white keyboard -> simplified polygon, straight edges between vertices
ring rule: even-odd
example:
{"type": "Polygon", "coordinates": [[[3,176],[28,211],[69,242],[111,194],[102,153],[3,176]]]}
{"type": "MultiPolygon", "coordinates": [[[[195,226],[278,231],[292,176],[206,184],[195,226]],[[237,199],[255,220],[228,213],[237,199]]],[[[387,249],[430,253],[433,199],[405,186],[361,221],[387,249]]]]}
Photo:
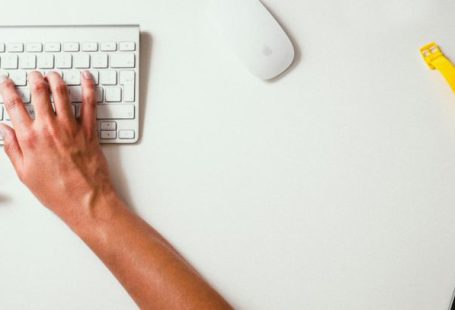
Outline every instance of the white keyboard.
{"type": "MultiPolygon", "coordinates": [[[[7,74],[15,83],[31,116],[34,116],[30,92],[27,83],[27,75],[36,69],[44,74],[50,71],[56,71],[61,75],[68,86],[73,109],[77,118],[80,114],[81,97],[80,74],[82,70],[89,70],[93,76],[97,85],[97,114],[100,143],[133,143],[138,140],[139,130],[139,25],[134,25],[110,26],[14,26],[0,27],[0,73],[7,74]]],[[[10,120],[7,114],[0,95],[0,121],[10,125],[10,120]]]]}

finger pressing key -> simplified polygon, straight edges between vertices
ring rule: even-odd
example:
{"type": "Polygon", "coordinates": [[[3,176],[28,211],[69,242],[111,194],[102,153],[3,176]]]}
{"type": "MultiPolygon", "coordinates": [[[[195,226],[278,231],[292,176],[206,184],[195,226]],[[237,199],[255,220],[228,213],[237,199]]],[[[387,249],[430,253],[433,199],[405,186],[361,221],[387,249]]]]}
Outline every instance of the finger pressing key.
{"type": "Polygon", "coordinates": [[[32,99],[32,103],[34,107],[35,111],[36,119],[39,120],[44,119],[48,119],[53,118],[54,114],[50,100],[50,92],[49,85],[40,72],[36,71],[32,71],[29,75],[28,79],[30,84],[32,99]]]}
{"type": "Polygon", "coordinates": [[[96,97],[95,84],[92,76],[89,71],[82,71],[82,83],[83,103],[81,109],[81,121],[83,126],[87,133],[92,133],[96,131],[96,106],[97,102],[96,97]]]}
{"type": "Polygon", "coordinates": [[[23,101],[16,89],[14,82],[5,75],[0,75],[0,94],[3,99],[5,108],[18,135],[23,131],[29,126],[31,125],[32,120],[25,108],[23,101]]]}
{"type": "Polygon", "coordinates": [[[68,121],[75,122],[73,112],[72,114],[71,104],[70,100],[69,93],[67,86],[60,75],[56,72],[49,72],[46,76],[49,83],[54,101],[55,108],[56,112],[58,118],[68,121]]]}

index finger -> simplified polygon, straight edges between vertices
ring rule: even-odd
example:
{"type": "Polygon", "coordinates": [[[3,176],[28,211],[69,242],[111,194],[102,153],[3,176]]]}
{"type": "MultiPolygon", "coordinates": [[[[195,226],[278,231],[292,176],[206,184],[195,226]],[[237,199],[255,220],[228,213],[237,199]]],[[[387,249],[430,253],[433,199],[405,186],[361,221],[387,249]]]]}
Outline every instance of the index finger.
{"type": "Polygon", "coordinates": [[[23,101],[21,97],[16,89],[15,84],[8,77],[4,75],[0,75],[0,95],[2,96],[5,108],[11,120],[13,127],[20,132],[23,129],[31,125],[32,120],[25,107],[23,101]]]}

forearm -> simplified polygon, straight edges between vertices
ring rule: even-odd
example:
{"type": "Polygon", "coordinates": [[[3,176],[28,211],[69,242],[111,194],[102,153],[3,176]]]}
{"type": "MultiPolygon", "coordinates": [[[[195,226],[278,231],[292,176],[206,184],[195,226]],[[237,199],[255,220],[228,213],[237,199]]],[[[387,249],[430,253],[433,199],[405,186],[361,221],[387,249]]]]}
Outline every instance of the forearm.
{"type": "Polygon", "coordinates": [[[118,279],[140,307],[146,309],[227,309],[231,308],[202,278],[166,240],[156,231],[126,207],[124,203],[115,195],[111,193],[97,200],[95,205],[85,209],[90,211],[86,218],[75,222],[70,220],[66,221],[98,256],[118,279]]]}
{"type": "Polygon", "coordinates": [[[42,203],[66,222],[88,245],[100,258],[119,280],[142,309],[226,309],[231,308],[174,249],[152,228],[128,209],[118,196],[112,186],[107,161],[101,149],[98,139],[96,110],[97,106],[97,94],[94,80],[89,71],[84,71],[81,75],[82,103],[79,118],[75,118],[66,85],[59,74],[50,71],[44,78],[40,72],[32,72],[28,74],[35,117],[31,118],[13,82],[7,76],[0,74],[0,93],[14,129],[4,124],[0,124],[0,134],[4,139],[4,149],[22,182],[29,188],[42,203]]]}

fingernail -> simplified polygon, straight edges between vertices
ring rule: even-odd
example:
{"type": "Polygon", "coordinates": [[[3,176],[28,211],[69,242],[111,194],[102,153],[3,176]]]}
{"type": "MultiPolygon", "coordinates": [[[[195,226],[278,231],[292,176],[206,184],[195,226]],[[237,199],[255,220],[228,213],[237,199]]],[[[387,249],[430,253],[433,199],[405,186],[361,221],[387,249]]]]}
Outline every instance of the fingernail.
{"type": "Polygon", "coordinates": [[[27,81],[31,82],[32,80],[37,78],[36,74],[37,76],[37,74],[42,75],[40,71],[35,70],[31,71],[31,72],[27,74],[27,81]]]}
{"type": "Polygon", "coordinates": [[[82,75],[84,79],[91,79],[89,80],[93,79],[92,75],[88,70],[84,70],[83,72],[82,70],[82,75]]]}
{"type": "Polygon", "coordinates": [[[5,74],[0,74],[0,83],[2,83],[8,79],[8,76],[5,74]]]}

